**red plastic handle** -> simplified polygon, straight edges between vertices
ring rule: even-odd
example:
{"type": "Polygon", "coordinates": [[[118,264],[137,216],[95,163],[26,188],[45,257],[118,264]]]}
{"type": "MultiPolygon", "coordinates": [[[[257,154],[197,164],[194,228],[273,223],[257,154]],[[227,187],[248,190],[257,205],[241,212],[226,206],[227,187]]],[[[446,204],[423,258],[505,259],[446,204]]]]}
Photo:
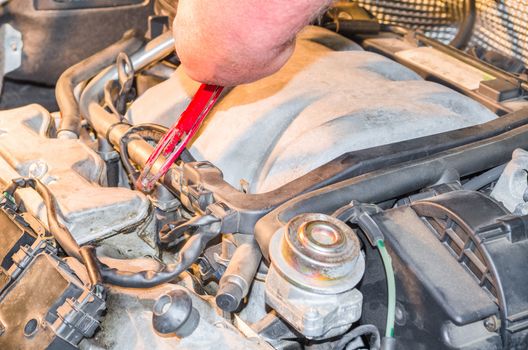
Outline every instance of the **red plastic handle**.
{"type": "Polygon", "coordinates": [[[177,122],[169,129],[167,133],[156,146],[153,152],[149,157],[144,168],[137,181],[136,185],[138,189],[145,191],[150,191],[161,177],[165,175],[168,170],[180,155],[188,143],[199,129],[204,120],[218,99],[223,90],[222,86],[202,84],[194,96],[187,108],[181,115],[177,122]],[[152,172],[153,166],[161,156],[167,158],[156,174],[152,172]]]}

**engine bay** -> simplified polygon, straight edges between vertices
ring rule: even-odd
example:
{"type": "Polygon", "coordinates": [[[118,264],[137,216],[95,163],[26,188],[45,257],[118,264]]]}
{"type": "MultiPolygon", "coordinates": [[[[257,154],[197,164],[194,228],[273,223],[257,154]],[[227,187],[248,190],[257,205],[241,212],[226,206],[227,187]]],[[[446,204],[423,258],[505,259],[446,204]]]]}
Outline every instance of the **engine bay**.
{"type": "MultiPolygon", "coordinates": [[[[119,24],[105,39],[76,50],[69,41],[58,41],[59,49],[73,52],[63,66],[52,64],[44,75],[34,63],[45,59],[25,51],[19,61],[1,53],[0,76],[6,76],[6,86],[38,75],[32,88],[41,89],[60,72],[51,108],[33,102],[0,111],[0,182],[3,188],[0,206],[0,349],[524,349],[528,347],[528,243],[528,110],[526,74],[508,71],[414,29],[385,24],[357,4],[337,3],[326,15],[299,33],[293,56],[279,72],[256,82],[226,89],[189,146],[150,192],[137,187],[137,180],[155,147],[188,105],[200,85],[188,77],[179,64],[169,23],[172,14],[162,11],[163,2],[124,1],[115,8],[97,5],[90,18],[96,23],[114,18],[122,5],[119,24]],[[137,21],[139,28],[125,32],[137,21]]],[[[46,23],[56,14],[75,22],[83,5],[38,0],[24,13],[24,1],[11,0],[0,6],[0,38],[45,56],[33,32],[31,17],[46,23]]],[[[162,168],[162,158],[153,167],[162,168]]]]}

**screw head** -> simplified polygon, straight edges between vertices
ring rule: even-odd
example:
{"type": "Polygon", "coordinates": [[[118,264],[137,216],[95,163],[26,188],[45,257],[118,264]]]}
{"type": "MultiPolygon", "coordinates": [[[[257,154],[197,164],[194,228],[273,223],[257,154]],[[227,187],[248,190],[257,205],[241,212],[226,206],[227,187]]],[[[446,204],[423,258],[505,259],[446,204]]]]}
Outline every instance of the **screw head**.
{"type": "Polygon", "coordinates": [[[495,316],[491,316],[484,320],[484,325],[487,330],[491,332],[493,332],[497,331],[500,327],[500,322],[495,316]]]}

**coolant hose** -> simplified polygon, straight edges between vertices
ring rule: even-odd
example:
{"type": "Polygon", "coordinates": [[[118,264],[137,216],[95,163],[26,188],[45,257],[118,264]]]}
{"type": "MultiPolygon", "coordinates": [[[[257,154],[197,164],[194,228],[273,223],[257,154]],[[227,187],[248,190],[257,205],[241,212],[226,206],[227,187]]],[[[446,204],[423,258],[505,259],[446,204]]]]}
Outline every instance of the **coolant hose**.
{"type": "Polygon", "coordinates": [[[123,52],[131,54],[138,50],[143,44],[143,40],[136,31],[129,31],[117,42],[97,53],[72,66],[62,73],[56,84],[55,92],[57,101],[61,114],[61,119],[58,132],[59,137],[75,138],[79,136],[81,125],[81,119],[79,106],[75,97],[74,92],[75,87],[80,83],[91,78],[108,66],[114,63],[116,58],[119,53],[123,52]]]}

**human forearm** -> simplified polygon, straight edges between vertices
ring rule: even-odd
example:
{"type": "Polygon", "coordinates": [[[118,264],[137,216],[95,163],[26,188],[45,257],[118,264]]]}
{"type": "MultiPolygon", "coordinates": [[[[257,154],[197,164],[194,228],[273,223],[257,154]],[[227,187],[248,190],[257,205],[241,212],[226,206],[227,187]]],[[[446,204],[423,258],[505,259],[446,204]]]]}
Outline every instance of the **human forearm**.
{"type": "Polygon", "coordinates": [[[188,75],[197,81],[228,86],[232,86],[256,80],[275,72],[288,60],[294,48],[295,36],[311,19],[331,2],[330,0],[242,0],[180,0],[177,14],[174,25],[174,31],[177,52],[188,75]]]}

